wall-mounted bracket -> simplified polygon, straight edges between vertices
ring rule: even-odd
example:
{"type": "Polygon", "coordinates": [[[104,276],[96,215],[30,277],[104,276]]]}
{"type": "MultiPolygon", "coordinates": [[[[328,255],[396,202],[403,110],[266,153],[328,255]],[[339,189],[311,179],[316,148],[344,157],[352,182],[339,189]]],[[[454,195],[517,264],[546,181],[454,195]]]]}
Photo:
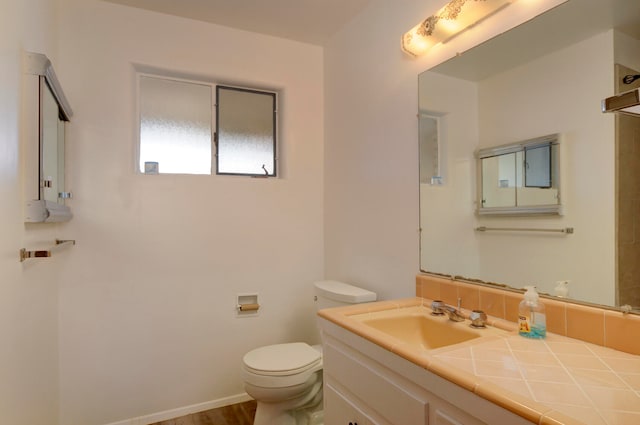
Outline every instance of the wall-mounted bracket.
{"type": "Polygon", "coordinates": [[[33,258],[46,258],[52,256],[52,249],[58,247],[62,245],[75,245],[75,240],[64,240],[56,239],[54,247],[48,250],[27,250],[24,248],[20,249],[19,254],[20,262],[24,262],[26,259],[33,258]]]}

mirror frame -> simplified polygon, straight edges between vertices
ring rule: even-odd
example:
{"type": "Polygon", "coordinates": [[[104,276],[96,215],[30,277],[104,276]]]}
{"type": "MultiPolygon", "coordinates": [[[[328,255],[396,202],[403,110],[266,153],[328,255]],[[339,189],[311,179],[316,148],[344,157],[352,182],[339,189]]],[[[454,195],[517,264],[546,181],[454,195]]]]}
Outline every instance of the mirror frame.
{"type": "MultiPolygon", "coordinates": [[[[28,122],[29,127],[38,125],[37,138],[37,158],[26,161],[26,172],[29,176],[37,170],[32,181],[27,181],[27,185],[34,185],[37,192],[31,192],[31,188],[27,188],[27,199],[25,211],[25,222],[34,223],[68,221],[72,217],[69,206],[64,205],[64,200],[71,197],[70,193],[63,190],[58,195],[58,202],[46,200],[44,196],[44,190],[46,183],[43,177],[44,164],[43,133],[43,90],[49,90],[58,106],[58,121],[63,123],[70,121],[73,112],[58,80],[50,60],[44,54],[28,52],[23,52],[23,59],[24,73],[37,77],[37,110],[38,117],[34,123],[28,122]]],[[[60,164],[59,159],[60,155],[64,155],[64,140],[58,139],[56,149],[57,158],[55,158],[56,163],[60,164]]],[[[31,105],[34,100],[30,98],[35,88],[28,87],[25,104],[31,105]]],[[[27,152],[32,152],[34,148],[27,146],[27,152]]],[[[65,133],[58,128],[57,136],[65,133]]],[[[26,81],[27,86],[31,86],[31,80],[26,81]]],[[[27,144],[35,143],[28,139],[27,144]]],[[[58,175],[62,172],[58,170],[58,175]]]]}
{"type": "MultiPolygon", "coordinates": [[[[476,151],[475,155],[477,160],[477,206],[476,211],[478,215],[562,215],[560,179],[560,154],[559,150],[560,140],[559,134],[552,134],[516,143],[480,149],[476,151]],[[516,195],[516,205],[507,207],[484,207],[483,204],[484,195],[483,190],[483,174],[482,159],[520,152],[525,152],[529,149],[543,146],[547,146],[556,147],[552,149],[551,158],[551,188],[557,189],[557,203],[553,205],[549,204],[543,205],[518,205],[516,195]]],[[[516,194],[518,187],[516,184],[516,194]]]]}

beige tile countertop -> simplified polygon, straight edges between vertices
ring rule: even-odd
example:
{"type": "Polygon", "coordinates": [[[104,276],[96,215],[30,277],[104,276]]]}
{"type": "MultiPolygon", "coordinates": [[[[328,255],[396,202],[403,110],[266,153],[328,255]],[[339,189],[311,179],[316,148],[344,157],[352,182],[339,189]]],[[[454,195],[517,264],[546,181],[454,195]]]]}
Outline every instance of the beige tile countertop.
{"type": "Polygon", "coordinates": [[[401,299],[320,310],[319,315],[478,395],[535,423],[543,425],[640,425],[640,356],[626,353],[548,332],[545,340],[526,339],[517,334],[516,324],[499,319],[489,319],[489,325],[508,330],[502,334],[494,333],[469,341],[431,350],[416,349],[366,325],[351,316],[417,306],[428,307],[432,301],[421,298],[401,299]]]}

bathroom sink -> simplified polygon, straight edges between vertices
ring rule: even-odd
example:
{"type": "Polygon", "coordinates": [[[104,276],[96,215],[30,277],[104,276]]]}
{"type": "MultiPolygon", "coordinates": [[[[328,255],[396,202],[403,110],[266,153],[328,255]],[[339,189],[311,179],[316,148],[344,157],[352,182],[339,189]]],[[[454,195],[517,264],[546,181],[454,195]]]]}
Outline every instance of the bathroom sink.
{"type": "Polygon", "coordinates": [[[483,329],[472,328],[469,321],[459,322],[450,321],[447,316],[433,316],[430,309],[423,307],[410,307],[371,313],[353,315],[351,318],[355,319],[367,326],[377,330],[401,342],[422,350],[430,350],[467,341],[500,331],[500,330],[488,327],[483,329]]]}

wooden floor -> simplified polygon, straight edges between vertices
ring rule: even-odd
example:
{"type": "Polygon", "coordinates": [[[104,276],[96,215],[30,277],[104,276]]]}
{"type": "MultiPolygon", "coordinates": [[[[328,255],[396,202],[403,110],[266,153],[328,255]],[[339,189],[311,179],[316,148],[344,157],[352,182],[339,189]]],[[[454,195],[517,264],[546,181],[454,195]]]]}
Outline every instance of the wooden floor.
{"type": "Polygon", "coordinates": [[[223,407],[193,414],[156,423],[151,425],[252,425],[255,416],[256,406],[256,402],[252,400],[242,403],[223,407]]]}

